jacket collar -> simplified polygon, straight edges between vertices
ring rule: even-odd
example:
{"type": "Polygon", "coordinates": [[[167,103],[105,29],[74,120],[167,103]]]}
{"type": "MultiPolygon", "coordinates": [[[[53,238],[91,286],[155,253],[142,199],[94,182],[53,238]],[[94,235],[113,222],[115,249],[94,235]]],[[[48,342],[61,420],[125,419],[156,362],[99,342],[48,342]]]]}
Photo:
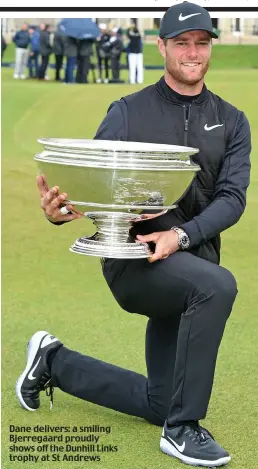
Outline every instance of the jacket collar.
{"type": "Polygon", "coordinates": [[[201,104],[207,99],[208,95],[208,91],[204,83],[202,91],[199,95],[195,96],[189,96],[181,95],[168,86],[165,80],[164,76],[162,76],[160,80],[155,84],[156,89],[160,96],[167,101],[177,104],[181,104],[182,105],[188,103],[194,102],[197,104],[201,104]]]}

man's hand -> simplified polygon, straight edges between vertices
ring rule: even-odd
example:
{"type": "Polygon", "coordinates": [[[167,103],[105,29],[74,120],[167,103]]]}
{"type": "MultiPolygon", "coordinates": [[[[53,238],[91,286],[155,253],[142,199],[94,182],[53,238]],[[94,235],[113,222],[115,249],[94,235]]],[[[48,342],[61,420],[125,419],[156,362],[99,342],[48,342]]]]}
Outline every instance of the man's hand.
{"type": "Polygon", "coordinates": [[[147,235],[141,236],[143,235],[137,235],[137,240],[141,242],[153,242],[156,244],[155,253],[147,260],[152,263],[158,260],[165,259],[171,254],[179,250],[178,241],[179,237],[177,233],[172,230],[168,230],[170,231],[157,232],[147,235]]]}
{"type": "Polygon", "coordinates": [[[73,205],[64,205],[64,202],[67,198],[67,194],[63,193],[59,194],[59,187],[55,186],[49,190],[46,179],[45,175],[41,175],[36,178],[41,198],[41,207],[44,211],[47,218],[53,223],[69,221],[82,217],[84,213],[74,210],[73,205]],[[60,210],[60,209],[65,206],[68,211],[73,212],[70,214],[63,215],[60,210]]]}

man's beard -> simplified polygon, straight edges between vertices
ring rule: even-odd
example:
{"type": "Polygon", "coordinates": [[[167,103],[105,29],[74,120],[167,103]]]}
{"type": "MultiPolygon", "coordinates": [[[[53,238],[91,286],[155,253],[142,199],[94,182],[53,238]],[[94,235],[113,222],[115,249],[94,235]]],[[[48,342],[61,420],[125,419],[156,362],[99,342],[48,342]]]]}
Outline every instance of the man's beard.
{"type": "Polygon", "coordinates": [[[203,67],[202,65],[202,68],[198,74],[195,78],[193,76],[192,78],[185,74],[181,71],[173,67],[173,64],[170,64],[168,60],[166,63],[166,68],[170,76],[177,81],[183,84],[188,85],[195,85],[199,83],[204,77],[209,67],[210,62],[209,59],[203,67]]]}

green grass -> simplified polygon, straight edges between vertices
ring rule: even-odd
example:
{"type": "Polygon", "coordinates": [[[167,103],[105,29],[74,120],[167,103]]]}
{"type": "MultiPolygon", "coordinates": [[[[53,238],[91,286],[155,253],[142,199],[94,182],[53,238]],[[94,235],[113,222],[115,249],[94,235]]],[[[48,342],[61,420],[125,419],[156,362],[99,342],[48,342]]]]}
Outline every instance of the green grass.
{"type": "MultiPolygon", "coordinates": [[[[55,227],[46,221],[40,208],[35,181],[37,169],[32,156],[42,148],[36,142],[37,138],[44,136],[78,138],[92,138],[111,101],[139,89],[140,86],[83,85],[67,86],[50,82],[12,81],[12,70],[2,69],[2,314],[2,469],[21,469],[35,467],[42,469],[82,469],[84,465],[106,469],[182,469],[182,464],[162,454],[159,450],[160,429],[141,420],[87,403],[56,390],[53,411],[49,412],[49,399],[42,395],[42,404],[39,412],[29,413],[19,407],[14,391],[15,381],[25,364],[27,339],[38,329],[46,329],[59,336],[69,348],[145,374],[144,345],[145,318],[123,312],[115,302],[102,276],[99,259],[71,254],[67,248],[81,235],[94,233],[92,223],[80,220],[62,227],[55,227]],[[10,446],[8,429],[10,424],[22,426],[47,425],[112,425],[112,434],[102,442],[119,446],[119,453],[104,453],[100,463],[29,463],[9,462],[8,446],[10,446]]],[[[257,72],[253,70],[224,71],[212,70],[207,77],[207,85],[215,92],[245,111],[250,121],[253,135],[252,170],[252,183],[248,193],[248,208],[238,224],[223,234],[222,264],[233,272],[238,281],[239,293],[220,348],[213,392],[205,424],[232,455],[231,469],[257,469],[257,362],[258,296],[257,292],[258,272],[257,240],[258,230],[257,216],[258,182],[258,126],[257,122],[258,92],[257,72]]],[[[155,82],[160,76],[160,72],[146,72],[145,85],[155,82]]]]}
{"type": "MultiPolygon", "coordinates": [[[[219,44],[213,47],[212,55],[211,68],[214,69],[239,69],[258,68],[258,45],[221,45],[219,44]]],[[[155,44],[145,45],[144,50],[144,65],[163,65],[163,60],[159,53],[155,44]]]]}
{"type": "MultiPolygon", "coordinates": [[[[215,69],[232,69],[236,68],[239,69],[258,68],[258,45],[223,45],[217,44],[213,48],[212,60],[211,67],[215,69]]],[[[163,59],[159,53],[156,44],[145,44],[144,49],[144,65],[155,66],[163,66],[163,59]]],[[[5,52],[4,58],[4,62],[14,62],[15,58],[15,49],[14,44],[9,44],[5,52]]],[[[125,64],[125,54],[122,54],[122,63],[125,64]]],[[[50,62],[54,64],[54,57],[52,53],[50,62]]]]}

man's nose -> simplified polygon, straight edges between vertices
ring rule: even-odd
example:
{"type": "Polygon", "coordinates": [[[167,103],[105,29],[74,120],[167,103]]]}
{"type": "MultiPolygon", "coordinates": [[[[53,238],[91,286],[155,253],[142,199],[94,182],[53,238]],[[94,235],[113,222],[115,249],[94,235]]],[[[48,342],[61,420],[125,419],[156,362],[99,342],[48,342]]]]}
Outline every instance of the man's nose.
{"type": "Polygon", "coordinates": [[[187,54],[189,58],[196,58],[198,55],[198,49],[196,45],[197,44],[191,43],[188,46],[187,50],[187,54]]]}

